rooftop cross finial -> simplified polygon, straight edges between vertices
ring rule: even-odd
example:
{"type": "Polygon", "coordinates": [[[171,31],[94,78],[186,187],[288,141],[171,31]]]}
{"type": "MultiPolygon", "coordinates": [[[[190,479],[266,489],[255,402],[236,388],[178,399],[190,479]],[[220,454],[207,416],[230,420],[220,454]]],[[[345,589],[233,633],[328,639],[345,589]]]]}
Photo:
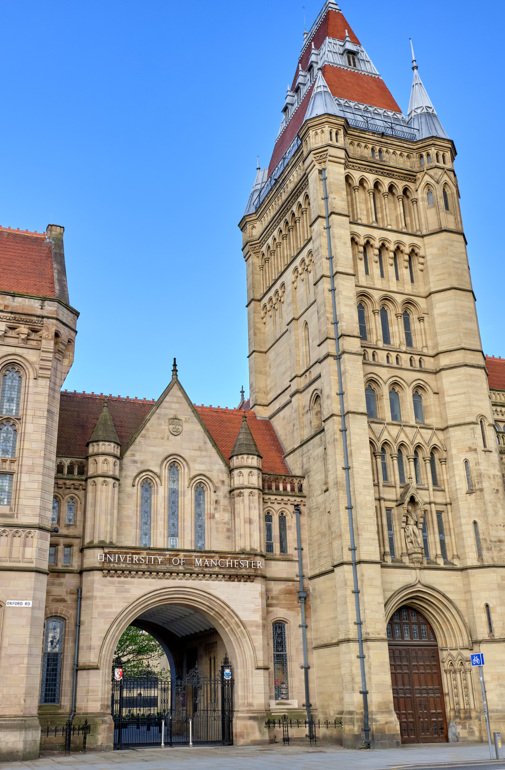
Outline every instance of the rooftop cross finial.
{"type": "Polygon", "coordinates": [[[172,373],[172,379],[177,379],[178,377],[178,372],[176,359],[174,356],[173,360],[172,373]]]}
{"type": "Polygon", "coordinates": [[[409,38],[410,45],[412,58],[412,67],[413,71],[418,69],[418,65],[416,59],[414,49],[413,42],[411,38],[409,38]]]}

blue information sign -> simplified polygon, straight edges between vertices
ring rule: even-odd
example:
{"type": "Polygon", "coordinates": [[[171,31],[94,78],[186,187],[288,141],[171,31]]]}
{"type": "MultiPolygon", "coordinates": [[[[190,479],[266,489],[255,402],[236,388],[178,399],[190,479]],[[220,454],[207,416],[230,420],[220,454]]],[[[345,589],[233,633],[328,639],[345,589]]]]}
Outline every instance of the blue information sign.
{"type": "Polygon", "coordinates": [[[484,666],[484,654],[482,653],[476,653],[472,654],[470,659],[471,661],[471,665],[474,667],[479,667],[484,666]]]}

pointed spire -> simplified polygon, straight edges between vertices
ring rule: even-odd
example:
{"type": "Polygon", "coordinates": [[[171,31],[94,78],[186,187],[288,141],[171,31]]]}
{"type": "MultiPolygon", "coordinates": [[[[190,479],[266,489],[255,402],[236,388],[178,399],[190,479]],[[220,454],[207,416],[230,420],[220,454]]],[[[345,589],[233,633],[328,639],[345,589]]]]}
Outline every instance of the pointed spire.
{"type": "Polygon", "coordinates": [[[326,114],[333,115],[341,115],[334,98],[320,69],[315,81],[314,87],[307,109],[304,120],[308,120],[315,117],[326,114]]]}
{"type": "Polygon", "coordinates": [[[96,424],[88,443],[97,442],[108,442],[120,445],[119,438],[111,415],[108,407],[108,403],[105,402],[101,413],[96,424]]]}
{"type": "Polygon", "coordinates": [[[178,379],[178,371],[176,359],[174,356],[173,360],[172,371],[172,379],[178,379]]]}
{"type": "Polygon", "coordinates": [[[261,455],[256,444],[249,427],[246,414],[244,412],[241,424],[234,446],[230,455],[230,458],[240,455],[251,455],[261,457],[261,455]]]}
{"type": "Polygon", "coordinates": [[[418,138],[420,139],[432,136],[436,136],[448,138],[442,126],[435,109],[420,77],[412,40],[410,38],[410,44],[412,60],[413,79],[408,110],[408,120],[410,125],[418,131],[418,138]]]}

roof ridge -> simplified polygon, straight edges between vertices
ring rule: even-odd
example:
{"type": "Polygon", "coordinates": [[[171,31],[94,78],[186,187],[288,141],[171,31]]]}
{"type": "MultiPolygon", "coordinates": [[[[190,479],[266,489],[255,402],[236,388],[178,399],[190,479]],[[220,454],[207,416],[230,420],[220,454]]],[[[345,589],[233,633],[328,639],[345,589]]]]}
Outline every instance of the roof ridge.
{"type": "Polygon", "coordinates": [[[118,395],[116,396],[110,394],[71,390],[63,389],[60,394],[69,395],[84,398],[107,399],[108,400],[136,403],[156,404],[156,399],[151,399],[118,395]]]}
{"type": "Polygon", "coordinates": [[[24,229],[7,227],[7,226],[0,225],[0,232],[13,233],[13,234],[22,235],[36,236],[42,238],[46,238],[46,232],[32,231],[24,229]]]}

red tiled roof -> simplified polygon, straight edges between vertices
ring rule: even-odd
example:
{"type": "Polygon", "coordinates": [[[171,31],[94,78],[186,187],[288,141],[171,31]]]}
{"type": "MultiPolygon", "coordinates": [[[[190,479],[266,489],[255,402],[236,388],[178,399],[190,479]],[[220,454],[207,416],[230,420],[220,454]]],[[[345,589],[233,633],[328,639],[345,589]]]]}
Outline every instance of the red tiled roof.
{"type": "Polygon", "coordinates": [[[309,102],[313,89],[313,84],[307,91],[298,108],[291,118],[285,129],[276,141],[271,159],[269,164],[268,175],[272,173],[279,162],[287,151],[297,135],[303,123],[309,102]]]}
{"type": "MultiPolygon", "coordinates": [[[[101,394],[75,393],[65,391],[61,393],[57,453],[59,457],[85,458],[87,454],[87,444],[106,401],[122,446],[127,445],[156,402],[151,400],[141,400],[109,396],[101,394]]],[[[196,411],[224,458],[228,461],[240,428],[243,410],[199,406],[195,406],[196,411]]],[[[248,424],[263,459],[263,472],[275,474],[289,474],[289,470],[284,460],[282,448],[271,424],[268,420],[259,420],[253,412],[246,412],[248,424]]]]}
{"type": "Polygon", "coordinates": [[[246,412],[238,409],[224,409],[211,407],[197,406],[196,409],[207,429],[223,455],[228,461],[241,425],[242,415],[247,414],[247,422],[262,458],[262,468],[265,473],[280,474],[289,474],[289,470],[284,460],[282,447],[270,421],[264,419],[260,419],[251,411],[246,412]]]}
{"type": "MultiPolygon", "coordinates": [[[[330,10],[325,16],[322,22],[310,37],[305,42],[303,51],[298,63],[305,71],[307,68],[313,44],[318,50],[327,37],[333,38],[339,40],[345,40],[347,30],[350,40],[360,46],[360,42],[344,16],[341,12],[330,10]]],[[[294,88],[296,81],[297,73],[296,71],[292,86],[294,88]]]]}
{"type": "Polygon", "coordinates": [[[487,356],[486,357],[486,366],[488,374],[489,386],[490,390],[505,390],[505,359],[487,356]]]}
{"type": "MultiPolygon", "coordinates": [[[[401,113],[401,109],[382,79],[378,76],[326,64],[322,68],[323,75],[333,96],[380,108],[386,109],[401,113]]],[[[330,9],[319,26],[307,40],[299,60],[291,88],[295,89],[299,68],[306,72],[313,44],[318,49],[327,37],[344,40],[347,32],[352,43],[361,44],[342,13],[330,9]]],[[[308,104],[313,88],[310,86],[298,108],[294,113],[285,129],[276,141],[268,169],[268,175],[270,176],[297,135],[303,123],[308,104]]]]}
{"type": "Polygon", "coordinates": [[[340,68],[329,65],[322,67],[324,77],[333,96],[397,112],[402,111],[382,79],[362,72],[340,68]]]}
{"type": "Polygon", "coordinates": [[[47,239],[45,233],[30,232],[0,227],[0,291],[44,297],[56,297],[52,246],[51,241],[47,239]]]}

